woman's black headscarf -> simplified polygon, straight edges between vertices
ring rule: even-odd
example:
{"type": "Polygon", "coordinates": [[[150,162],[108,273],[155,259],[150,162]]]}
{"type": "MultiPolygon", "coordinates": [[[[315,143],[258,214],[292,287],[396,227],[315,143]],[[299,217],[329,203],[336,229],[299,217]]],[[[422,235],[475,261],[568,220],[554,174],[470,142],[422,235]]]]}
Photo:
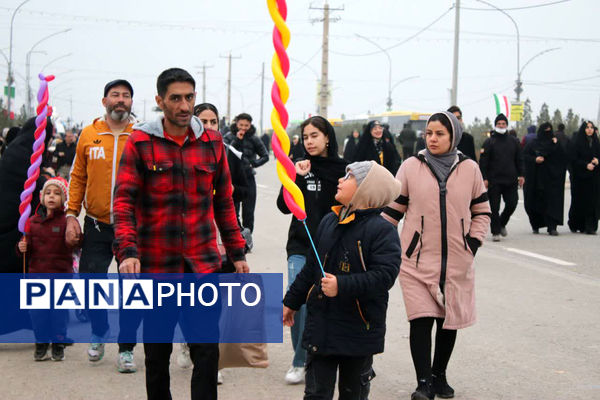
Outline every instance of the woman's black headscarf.
{"type": "MultiPolygon", "coordinates": [[[[303,129],[306,125],[311,124],[321,131],[328,138],[327,157],[313,156],[306,153],[306,159],[311,160],[311,171],[321,179],[338,184],[336,180],[345,175],[345,166],[348,164],[338,155],[338,145],[334,128],[325,117],[317,116],[313,116],[308,119],[301,125],[303,129]]],[[[304,147],[303,135],[300,136],[300,144],[304,147]]]]}

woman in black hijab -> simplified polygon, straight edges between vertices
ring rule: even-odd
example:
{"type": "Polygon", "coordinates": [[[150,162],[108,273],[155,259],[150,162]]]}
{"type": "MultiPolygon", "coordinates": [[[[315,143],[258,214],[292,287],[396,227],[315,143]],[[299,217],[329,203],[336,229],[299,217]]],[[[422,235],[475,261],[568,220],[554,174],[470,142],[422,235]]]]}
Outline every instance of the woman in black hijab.
{"type": "Polygon", "coordinates": [[[524,195],[525,207],[534,233],[539,233],[539,228],[547,227],[549,235],[558,236],[557,225],[563,225],[564,201],[564,187],[567,159],[563,149],[555,135],[551,124],[547,122],[540,125],[538,129],[536,138],[529,142],[524,148],[525,174],[524,195]]]}
{"type": "Polygon", "coordinates": [[[395,175],[401,163],[401,159],[394,144],[390,134],[386,132],[379,121],[370,121],[365,127],[356,149],[353,162],[362,161],[374,161],[383,166],[395,175]]]}
{"type": "Polygon", "coordinates": [[[598,228],[598,221],[600,217],[600,168],[599,164],[600,156],[600,143],[597,129],[591,121],[584,121],[579,130],[574,136],[569,145],[570,172],[571,184],[571,203],[568,224],[571,231],[575,232],[579,231],[588,234],[595,234],[598,228]]]}

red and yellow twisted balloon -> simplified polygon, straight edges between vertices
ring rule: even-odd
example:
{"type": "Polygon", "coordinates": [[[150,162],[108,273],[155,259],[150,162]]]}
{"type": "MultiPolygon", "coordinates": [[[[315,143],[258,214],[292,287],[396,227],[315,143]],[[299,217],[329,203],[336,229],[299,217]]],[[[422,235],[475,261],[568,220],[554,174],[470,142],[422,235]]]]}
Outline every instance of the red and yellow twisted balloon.
{"type": "Polygon", "coordinates": [[[268,10],[275,25],[272,36],[275,52],[273,56],[271,65],[274,81],[271,92],[271,97],[274,107],[271,114],[271,121],[274,131],[272,146],[277,162],[277,174],[284,187],[283,194],[286,205],[298,220],[306,220],[306,214],[303,194],[295,183],[296,174],[294,165],[288,156],[290,148],[290,142],[286,130],[289,118],[285,105],[289,97],[289,88],[286,81],[290,66],[289,60],[286,51],[290,41],[290,32],[285,22],[287,15],[287,6],[285,0],[267,0],[268,10]]]}

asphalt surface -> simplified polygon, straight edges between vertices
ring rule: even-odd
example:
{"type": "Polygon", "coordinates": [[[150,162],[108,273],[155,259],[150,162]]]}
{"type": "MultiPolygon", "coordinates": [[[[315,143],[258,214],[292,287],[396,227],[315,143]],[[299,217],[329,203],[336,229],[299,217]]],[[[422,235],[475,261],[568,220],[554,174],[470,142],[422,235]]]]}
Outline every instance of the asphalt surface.
{"type": "MultiPolygon", "coordinates": [[[[449,383],[456,389],[456,399],[473,400],[518,399],[570,400],[600,398],[600,236],[573,234],[564,226],[558,228],[560,236],[533,235],[521,202],[507,229],[509,236],[498,243],[492,243],[490,236],[476,257],[476,283],[478,322],[472,327],[459,331],[454,353],[447,372],[449,383]]],[[[139,369],[137,373],[125,375],[116,372],[117,344],[108,344],[105,358],[97,364],[88,363],[85,343],[66,348],[66,360],[62,362],[34,362],[32,344],[0,344],[0,399],[67,399],[71,400],[120,399],[145,399],[145,386],[143,348],[139,344],[134,351],[139,369]]],[[[370,400],[408,399],[416,384],[408,343],[409,330],[399,285],[395,284],[390,294],[385,352],[375,357],[374,366],[377,376],[372,383],[370,400]]],[[[248,258],[252,272],[287,272],[285,246],[290,218],[277,211],[275,201],[279,188],[273,161],[258,169],[258,197],[254,238],[255,248],[248,258]]],[[[268,345],[270,365],[267,369],[227,369],[223,371],[225,383],[219,387],[219,398],[237,400],[280,399],[301,399],[304,385],[288,386],[283,380],[292,358],[289,329],[284,329],[283,343],[268,345]]],[[[178,368],[173,355],[171,371],[171,386],[174,399],[189,399],[191,370],[178,368]]],[[[567,190],[565,214],[568,209],[569,197],[567,190]]]]}

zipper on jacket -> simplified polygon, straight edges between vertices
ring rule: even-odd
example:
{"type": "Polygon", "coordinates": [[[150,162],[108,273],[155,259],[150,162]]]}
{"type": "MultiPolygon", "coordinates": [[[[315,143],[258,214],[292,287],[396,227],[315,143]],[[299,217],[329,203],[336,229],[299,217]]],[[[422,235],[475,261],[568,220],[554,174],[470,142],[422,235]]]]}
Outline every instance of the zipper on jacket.
{"type": "Polygon", "coordinates": [[[416,263],[416,267],[418,270],[419,261],[422,248],[423,244],[422,240],[423,236],[424,228],[424,216],[421,216],[421,228],[419,242],[419,250],[417,256],[416,263]]]}
{"type": "Polygon", "coordinates": [[[369,330],[370,328],[370,324],[365,318],[363,313],[358,299],[356,299],[357,308],[360,316],[364,324],[365,324],[366,330],[369,330]]]}
{"type": "Polygon", "coordinates": [[[364,260],[361,244],[361,241],[359,240],[358,239],[357,244],[359,255],[359,256],[363,270],[365,271],[367,270],[366,267],[364,260]]]}
{"type": "Polygon", "coordinates": [[[440,215],[441,221],[441,237],[442,241],[441,258],[441,267],[439,285],[442,294],[444,294],[444,290],[446,277],[447,261],[448,256],[447,229],[447,222],[446,199],[447,189],[446,184],[452,173],[464,159],[460,159],[456,162],[449,172],[445,180],[444,181],[440,181],[431,166],[423,158],[422,160],[430,169],[439,186],[440,215]]]}
{"type": "Polygon", "coordinates": [[[309,290],[305,300],[305,303],[307,303],[311,293],[314,288],[315,284],[313,284],[309,290]]]}
{"type": "Polygon", "coordinates": [[[465,234],[464,223],[464,218],[461,218],[461,224],[462,234],[464,245],[465,250],[469,251],[468,250],[468,248],[465,234]]]}

